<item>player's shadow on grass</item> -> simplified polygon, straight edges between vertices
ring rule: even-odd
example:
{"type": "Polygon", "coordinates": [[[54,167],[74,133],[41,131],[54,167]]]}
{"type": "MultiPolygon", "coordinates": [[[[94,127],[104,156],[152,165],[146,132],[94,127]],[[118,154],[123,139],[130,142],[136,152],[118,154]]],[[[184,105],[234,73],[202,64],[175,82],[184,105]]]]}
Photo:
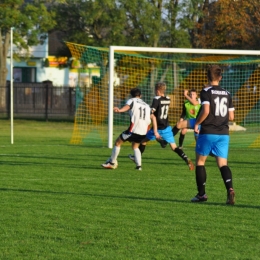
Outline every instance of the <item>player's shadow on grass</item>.
{"type": "MultiPolygon", "coordinates": [[[[84,164],[83,163],[78,165],[72,164],[64,164],[64,162],[59,163],[55,162],[49,163],[51,162],[28,162],[10,161],[0,161],[0,165],[4,165],[19,166],[41,166],[45,168],[49,166],[54,167],[61,168],[67,168],[80,169],[84,169],[89,168],[84,164]]],[[[91,168],[95,169],[98,167],[93,167],[91,168]]]]}
{"type": "Polygon", "coordinates": [[[110,195],[100,194],[82,193],[68,192],[43,190],[33,190],[25,189],[5,188],[0,188],[0,191],[7,192],[17,192],[38,193],[49,194],[70,195],[94,197],[102,197],[114,199],[119,199],[136,200],[141,201],[139,200],[148,201],[171,202],[176,203],[182,203],[189,204],[195,206],[202,206],[206,207],[211,206],[219,206],[237,208],[243,208],[260,209],[260,206],[249,205],[241,204],[236,204],[233,206],[224,204],[224,203],[211,202],[193,203],[188,200],[169,199],[157,198],[142,197],[134,196],[130,196],[110,195]]]}
{"type": "Polygon", "coordinates": [[[32,155],[23,155],[19,154],[17,155],[13,154],[9,154],[7,155],[1,156],[3,159],[4,157],[11,158],[22,158],[39,159],[56,160],[69,160],[73,161],[78,160],[84,160],[86,159],[86,155],[77,155],[77,157],[76,159],[74,154],[71,154],[71,158],[69,154],[67,154],[67,157],[62,156],[58,157],[55,157],[51,155],[49,156],[44,156],[38,155],[40,156],[32,155]],[[79,158],[82,157],[84,158],[79,158]]]}
{"type": "Polygon", "coordinates": [[[228,161],[230,165],[231,164],[237,165],[236,166],[240,164],[244,167],[244,165],[255,165],[259,163],[258,161],[253,162],[241,161],[242,160],[238,161],[233,159],[229,159],[228,161]]]}

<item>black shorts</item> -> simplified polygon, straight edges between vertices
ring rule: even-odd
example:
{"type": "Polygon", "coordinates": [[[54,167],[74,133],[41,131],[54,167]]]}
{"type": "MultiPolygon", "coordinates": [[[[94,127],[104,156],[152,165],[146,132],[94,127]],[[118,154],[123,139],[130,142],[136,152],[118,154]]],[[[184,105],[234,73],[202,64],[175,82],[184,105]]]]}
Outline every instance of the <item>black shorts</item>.
{"type": "Polygon", "coordinates": [[[120,137],[124,142],[128,141],[129,142],[141,143],[141,141],[147,136],[145,135],[141,135],[133,133],[130,133],[129,131],[125,131],[121,133],[120,137]]]}

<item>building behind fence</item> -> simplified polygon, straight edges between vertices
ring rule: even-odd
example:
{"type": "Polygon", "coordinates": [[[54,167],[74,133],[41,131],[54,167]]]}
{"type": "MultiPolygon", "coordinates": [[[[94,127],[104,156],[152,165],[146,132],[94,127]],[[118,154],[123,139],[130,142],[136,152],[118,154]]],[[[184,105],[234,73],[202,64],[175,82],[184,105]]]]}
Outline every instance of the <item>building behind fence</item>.
{"type": "MultiPolygon", "coordinates": [[[[46,81],[42,83],[14,83],[13,90],[13,112],[14,118],[33,119],[42,119],[47,121],[51,119],[58,120],[69,120],[73,121],[74,117],[75,109],[75,91],[73,88],[65,86],[60,87],[53,86],[51,81],[46,81]]],[[[6,89],[6,105],[0,108],[0,118],[10,118],[10,84],[7,84],[7,87],[1,87],[6,89]]]]}

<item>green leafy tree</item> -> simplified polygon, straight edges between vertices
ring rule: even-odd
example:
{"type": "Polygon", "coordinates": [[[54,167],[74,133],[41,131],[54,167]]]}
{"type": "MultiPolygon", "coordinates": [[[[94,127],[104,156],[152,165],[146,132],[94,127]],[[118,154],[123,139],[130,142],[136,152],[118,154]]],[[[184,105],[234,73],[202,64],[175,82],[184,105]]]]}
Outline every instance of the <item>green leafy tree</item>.
{"type": "Polygon", "coordinates": [[[182,19],[177,20],[180,24],[180,26],[183,30],[188,32],[189,36],[189,41],[190,47],[196,48],[196,37],[198,34],[197,22],[204,18],[204,14],[203,9],[205,0],[183,0],[181,6],[181,17],[182,19]]]}
{"type": "MultiPolygon", "coordinates": [[[[89,45],[108,47],[110,45],[139,46],[156,47],[190,47],[190,41],[188,27],[189,29],[195,24],[189,22],[190,17],[186,15],[191,8],[188,7],[189,1],[187,0],[127,0],[88,0],[90,1],[74,0],[56,6],[57,20],[57,29],[63,32],[63,40],[89,45]]],[[[156,68],[151,63],[151,71],[153,71],[150,77],[150,84],[152,88],[156,79],[156,68]]]]}
{"type": "Polygon", "coordinates": [[[125,15],[117,6],[117,2],[113,0],[100,0],[90,1],[75,0],[73,1],[68,1],[55,5],[57,15],[56,22],[57,20],[57,25],[55,29],[61,32],[60,42],[64,40],[87,45],[104,47],[114,43],[126,44],[125,38],[122,32],[124,27],[125,15]]]}
{"type": "Polygon", "coordinates": [[[160,39],[160,35],[165,32],[165,27],[163,23],[162,14],[164,6],[162,0],[158,1],[144,1],[134,0],[130,1],[124,0],[119,1],[120,6],[126,15],[125,27],[125,31],[126,37],[129,37],[129,45],[136,46],[149,46],[158,47],[160,39]]]}
{"type": "MultiPolygon", "coordinates": [[[[5,107],[6,99],[5,84],[6,86],[6,78],[8,73],[7,66],[7,58],[8,52],[10,48],[10,32],[12,26],[14,28],[13,33],[13,42],[18,50],[28,50],[29,46],[37,45],[37,44],[46,37],[39,38],[40,34],[47,33],[50,28],[54,27],[55,23],[54,18],[55,16],[53,12],[49,12],[43,2],[44,1],[35,1],[31,4],[27,3],[29,1],[17,0],[1,0],[0,7],[0,88],[0,107],[5,107]]],[[[19,53],[16,53],[17,57],[19,56],[19,53]]]]}
{"type": "Polygon", "coordinates": [[[103,46],[116,45],[139,46],[149,46],[157,47],[161,46],[170,47],[190,47],[190,41],[187,27],[194,26],[194,23],[189,22],[190,18],[185,15],[190,9],[186,6],[191,2],[187,0],[180,1],[176,0],[106,0],[85,1],[80,0],[68,1],[56,5],[57,21],[57,25],[56,29],[64,33],[60,40],[70,41],[88,45],[103,46]]]}
{"type": "MultiPolygon", "coordinates": [[[[188,29],[195,25],[189,21],[190,17],[187,17],[187,13],[191,10],[189,6],[191,0],[147,0],[134,0],[130,1],[124,0],[120,0],[119,2],[127,15],[127,31],[132,44],[131,45],[141,46],[164,47],[190,47],[190,42],[188,29]]],[[[192,0],[196,2],[200,0],[192,0]]]]}

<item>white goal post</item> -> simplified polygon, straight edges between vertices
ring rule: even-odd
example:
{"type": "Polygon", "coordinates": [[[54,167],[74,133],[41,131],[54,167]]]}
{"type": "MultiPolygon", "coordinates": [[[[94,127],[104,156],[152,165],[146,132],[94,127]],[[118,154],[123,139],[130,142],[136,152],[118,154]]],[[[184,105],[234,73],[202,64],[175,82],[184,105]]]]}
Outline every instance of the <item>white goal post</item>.
{"type": "MultiPolygon", "coordinates": [[[[150,53],[161,53],[182,54],[195,54],[200,55],[198,54],[207,55],[228,55],[255,56],[259,56],[259,61],[260,59],[260,51],[246,50],[231,50],[209,49],[199,49],[177,48],[165,48],[143,47],[119,46],[110,46],[109,51],[109,90],[108,113],[108,148],[113,148],[113,122],[114,118],[113,114],[114,98],[115,64],[116,60],[115,57],[115,53],[119,52],[123,52],[150,53]]],[[[211,61],[212,64],[215,61],[211,61]]]]}

